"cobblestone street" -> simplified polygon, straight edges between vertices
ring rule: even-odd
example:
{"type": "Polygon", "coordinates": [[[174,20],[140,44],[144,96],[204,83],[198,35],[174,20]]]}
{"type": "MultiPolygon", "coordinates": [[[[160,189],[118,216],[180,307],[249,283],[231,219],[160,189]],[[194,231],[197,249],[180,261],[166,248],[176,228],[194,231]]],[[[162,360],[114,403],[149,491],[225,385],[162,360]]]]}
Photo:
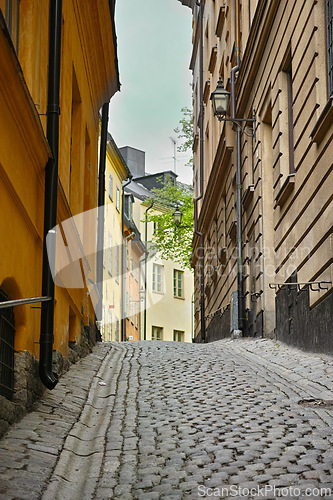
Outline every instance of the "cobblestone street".
{"type": "Polygon", "coordinates": [[[0,499],[119,499],[126,500],[222,498],[333,498],[333,357],[305,353],[265,339],[220,340],[210,344],[190,344],[165,342],[109,343],[97,345],[91,354],[72,367],[62,378],[53,391],[48,391],[33,411],[16,424],[0,442],[0,499]],[[328,401],[324,407],[312,399],[328,401]]]}

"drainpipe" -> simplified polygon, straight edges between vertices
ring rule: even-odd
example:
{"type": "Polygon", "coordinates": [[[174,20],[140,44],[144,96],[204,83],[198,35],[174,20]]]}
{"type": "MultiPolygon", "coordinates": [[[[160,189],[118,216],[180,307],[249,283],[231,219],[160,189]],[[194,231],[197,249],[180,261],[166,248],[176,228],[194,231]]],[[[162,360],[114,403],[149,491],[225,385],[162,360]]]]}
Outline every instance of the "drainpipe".
{"type": "MultiPolygon", "coordinates": [[[[242,189],[241,166],[241,129],[237,126],[236,135],[236,209],[237,231],[236,235],[237,241],[237,285],[238,307],[238,330],[243,331],[244,329],[244,309],[243,278],[242,241],[242,189]]],[[[234,0],[235,22],[235,40],[236,66],[232,68],[231,73],[231,118],[236,119],[236,95],[235,91],[236,81],[236,73],[239,73],[240,65],[239,28],[239,19],[238,0],[234,0]]]]}
{"type": "Polygon", "coordinates": [[[149,210],[153,207],[154,203],[153,201],[145,211],[145,262],[144,283],[144,340],[146,340],[147,334],[147,260],[148,256],[147,245],[147,215],[149,210]]]}
{"type": "Polygon", "coordinates": [[[201,341],[205,343],[205,333],[206,329],[205,318],[205,308],[204,285],[204,235],[198,230],[198,203],[203,197],[203,160],[204,146],[203,123],[203,110],[204,112],[203,103],[203,9],[204,7],[203,0],[200,2],[196,1],[196,5],[199,6],[199,89],[200,111],[200,118],[199,122],[200,134],[200,152],[199,175],[199,194],[194,200],[194,231],[200,238],[201,253],[200,258],[200,269],[199,278],[200,298],[201,326],[201,341]]]}
{"type": "Polygon", "coordinates": [[[122,274],[123,285],[122,287],[123,295],[122,300],[124,307],[124,311],[122,312],[123,320],[123,324],[122,341],[126,341],[127,338],[126,333],[127,326],[126,323],[127,318],[126,299],[126,283],[127,263],[126,254],[127,244],[128,240],[134,237],[136,233],[132,232],[131,234],[127,236],[124,240],[124,244],[123,249],[124,254],[122,257],[124,264],[125,262],[124,268],[125,268],[123,273],[122,274]]]}
{"type": "Polygon", "coordinates": [[[123,342],[125,338],[124,336],[126,327],[125,322],[126,324],[126,318],[124,318],[125,304],[124,296],[125,292],[124,287],[124,247],[125,243],[124,242],[124,205],[125,189],[132,181],[133,176],[129,174],[128,181],[122,185],[122,197],[121,220],[121,233],[122,237],[121,248],[121,339],[123,342]]]}
{"type": "Polygon", "coordinates": [[[42,295],[50,297],[49,301],[42,303],[40,337],[39,375],[42,382],[48,389],[53,389],[58,381],[57,375],[52,372],[52,358],[54,335],[54,305],[55,287],[51,272],[51,269],[55,267],[55,254],[56,234],[53,229],[57,223],[58,164],[59,135],[60,93],[61,42],[62,20],[62,0],[54,0],[50,2],[49,21],[49,59],[48,82],[47,127],[47,139],[53,156],[48,160],[45,170],[44,224],[43,257],[42,280],[42,295]],[[46,243],[47,236],[53,238],[52,251],[48,257],[46,243]]]}
{"type": "Polygon", "coordinates": [[[105,195],[105,176],[106,160],[107,138],[107,134],[109,111],[109,102],[103,104],[102,111],[101,134],[100,148],[99,169],[98,200],[98,215],[97,238],[96,280],[99,294],[99,300],[96,309],[96,316],[102,324],[103,285],[103,265],[104,243],[104,217],[105,195]]]}

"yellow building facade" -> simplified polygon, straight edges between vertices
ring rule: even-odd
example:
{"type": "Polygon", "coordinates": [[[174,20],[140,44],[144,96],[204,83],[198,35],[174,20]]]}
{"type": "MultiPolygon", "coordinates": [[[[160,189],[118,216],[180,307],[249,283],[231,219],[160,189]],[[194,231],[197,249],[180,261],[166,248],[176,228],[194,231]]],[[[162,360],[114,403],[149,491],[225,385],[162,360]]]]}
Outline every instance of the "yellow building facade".
{"type": "MultiPolygon", "coordinates": [[[[56,224],[97,207],[99,110],[119,88],[114,21],[114,3],[103,0],[84,2],[73,0],[57,1],[33,0],[25,2],[0,0],[0,187],[0,254],[0,301],[40,297],[42,293],[42,279],[45,176],[46,166],[57,157],[59,174],[55,179],[57,194],[56,224]],[[51,82],[49,75],[52,29],[57,22],[53,18],[52,7],[57,9],[60,44],[55,49],[60,62],[60,105],[52,109],[48,106],[51,82]],[[51,113],[57,115],[59,153],[51,150],[47,121],[51,113]]],[[[12,330],[6,333],[3,319],[6,309],[1,309],[1,351],[5,346],[4,335],[9,335],[10,352],[1,352],[1,399],[18,401],[27,406],[41,389],[37,374],[41,325],[40,303],[14,306],[12,330]],[[10,371],[6,373],[5,365],[9,363],[10,371]]],[[[54,331],[49,333],[58,364],[59,372],[67,363],[66,358],[75,356],[96,340],[94,307],[86,283],[80,288],[62,286],[60,274],[55,290],[54,313],[54,331]]],[[[83,267],[88,266],[91,278],[95,276],[95,255],[86,256],[82,251],[83,267]]],[[[86,234],[87,239],[97,231],[91,226],[86,234]]],[[[81,236],[77,236],[75,246],[82,246],[81,236]]],[[[64,246],[66,238],[62,235],[64,246]]]]}
{"type": "MultiPolygon", "coordinates": [[[[155,255],[148,255],[147,261],[146,288],[146,324],[145,333],[143,325],[143,335],[145,334],[147,340],[177,341],[184,342],[192,342],[193,316],[192,304],[194,289],[194,282],[193,273],[188,269],[182,269],[178,263],[170,259],[169,260],[161,259],[158,253],[155,255]]],[[[145,212],[147,209],[147,203],[138,203],[137,209],[140,215],[141,233],[145,234],[145,212]]],[[[154,229],[154,222],[147,222],[147,242],[152,241],[154,229]]],[[[151,210],[150,214],[159,213],[157,207],[151,210]]]]}
{"type": "Polygon", "coordinates": [[[122,213],[123,207],[122,184],[131,174],[118,148],[111,136],[112,135],[108,135],[106,155],[105,184],[105,199],[104,216],[105,220],[104,231],[103,279],[103,313],[101,329],[103,341],[121,341],[122,304],[122,253],[123,249],[122,244],[123,240],[122,233],[122,213]]]}

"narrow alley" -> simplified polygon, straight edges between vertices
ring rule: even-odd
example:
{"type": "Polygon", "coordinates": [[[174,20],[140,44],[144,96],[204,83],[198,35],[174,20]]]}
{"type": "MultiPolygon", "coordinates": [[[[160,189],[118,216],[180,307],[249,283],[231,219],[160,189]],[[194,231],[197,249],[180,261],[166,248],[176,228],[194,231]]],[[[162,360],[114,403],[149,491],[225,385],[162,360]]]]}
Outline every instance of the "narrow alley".
{"type": "Polygon", "coordinates": [[[0,442],[0,499],[141,499],[193,499],[212,496],[223,498],[333,498],[333,395],[332,391],[333,373],[332,358],[303,352],[265,339],[220,340],[206,345],[164,342],[100,343],[94,348],[93,353],[78,362],[61,379],[54,391],[48,391],[31,412],[15,425],[0,442]]]}

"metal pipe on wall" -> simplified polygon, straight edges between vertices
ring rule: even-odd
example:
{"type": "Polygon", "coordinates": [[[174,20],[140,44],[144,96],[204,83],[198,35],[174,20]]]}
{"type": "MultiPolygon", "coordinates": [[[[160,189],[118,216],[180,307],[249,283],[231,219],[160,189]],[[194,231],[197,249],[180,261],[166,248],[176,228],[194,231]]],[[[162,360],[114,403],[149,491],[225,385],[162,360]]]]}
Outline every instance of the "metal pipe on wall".
{"type": "Polygon", "coordinates": [[[203,177],[204,145],[203,122],[203,113],[204,109],[203,104],[203,14],[204,4],[203,0],[201,2],[197,2],[197,6],[199,6],[199,89],[200,111],[199,123],[200,135],[199,186],[199,194],[194,200],[194,231],[200,238],[200,248],[201,246],[200,259],[199,285],[200,293],[201,337],[201,341],[206,341],[205,307],[204,284],[204,234],[198,230],[198,203],[203,197],[203,177]]]}
{"type": "Polygon", "coordinates": [[[54,228],[57,223],[58,164],[59,136],[60,90],[61,46],[62,18],[62,0],[54,0],[50,2],[49,21],[49,54],[48,77],[47,130],[47,139],[53,156],[48,160],[45,170],[44,226],[42,280],[42,296],[50,297],[50,301],[42,302],[40,336],[40,346],[39,375],[42,382],[48,389],[53,389],[58,381],[58,375],[52,372],[52,359],[54,335],[54,308],[55,286],[51,271],[55,266],[55,256],[56,234],[54,228]],[[48,255],[46,243],[47,237],[53,239],[51,246],[52,250],[48,255]]]}
{"type": "MultiPolygon", "coordinates": [[[[236,214],[237,226],[236,231],[237,263],[237,286],[238,308],[238,330],[243,331],[244,329],[244,308],[243,304],[244,300],[243,287],[243,269],[242,248],[243,244],[242,239],[242,187],[241,164],[241,130],[237,125],[236,136],[236,214]]],[[[234,0],[235,28],[235,42],[236,66],[232,68],[231,73],[231,118],[236,119],[236,94],[235,90],[236,84],[236,73],[238,73],[240,68],[239,26],[239,0],[234,0]]]]}

